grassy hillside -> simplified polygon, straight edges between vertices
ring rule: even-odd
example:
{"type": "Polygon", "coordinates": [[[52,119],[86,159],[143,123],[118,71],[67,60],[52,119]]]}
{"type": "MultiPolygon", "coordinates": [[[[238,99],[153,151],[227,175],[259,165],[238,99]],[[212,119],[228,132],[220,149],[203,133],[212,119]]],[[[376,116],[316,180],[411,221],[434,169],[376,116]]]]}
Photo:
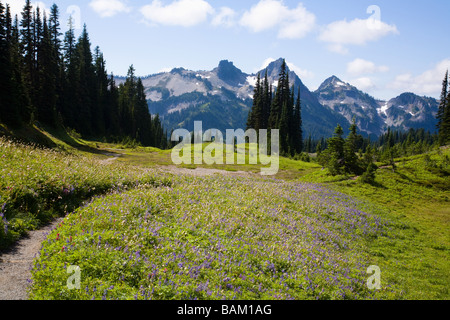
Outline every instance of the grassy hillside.
{"type": "Polygon", "coordinates": [[[367,267],[372,264],[367,249],[367,242],[387,231],[389,223],[376,215],[372,208],[349,197],[312,184],[302,184],[270,179],[212,177],[204,178],[179,177],[170,188],[135,190],[98,199],[71,215],[45,242],[41,257],[35,261],[33,272],[32,299],[43,299],[228,299],[359,299],[396,296],[396,288],[385,287],[381,292],[369,291],[365,285],[367,267]],[[81,290],[66,290],[67,277],[66,268],[70,265],[78,265],[82,271],[81,290]]]}
{"type": "MultiPolygon", "coordinates": [[[[131,149],[116,145],[85,141],[69,135],[65,138],[41,131],[56,147],[52,150],[13,142],[0,138],[0,193],[1,219],[0,238],[3,246],[9,245],[28,230],[38,227],[53,217],[74,211],[44,242],[41,256],[34,262],[31,297],[35,299],[89,299],[93,298],[152,299],[242,299],[448,299],[450,279],[449,201],[450,197],[449,161],[450,149],[436,150],[430,154],[398,159],[395,171],[381,163],[374,185],[360,183],[357,177],[340,176],[333,177],[315,163],[280,158],[280,172],[274,177],[262,178],[258,175],[262,165],[216,165],[211,168],[250,173],[245,177],[190,177],[165,173],[167,165],[173,167],[169,151],[139,147],[131,149]],[[82,290],[66,290],[68,265],[79,265],[82,271],[82,290]],[[372,291],[365,286],[368,265],[378,265],[381,271],[382,290],[372,291]]],[[[211,166],[183,165],[189,169],[211,166]]]]}
{"type": "MultiPolygon", "coordinates": [[[[1,215],[0,224],[0,249],[4,249],[28,231],[35,229],[55,217],[70,212],[82,204],[86,200],[108,192],[125,190],[140,185],[149,185],[170,184],[169,179],[156,177],[154,172],[147,169],[130,167],[122,164],[108,163],[97,156],[71,148],[72,153],[57,151],[36,146],[12,142],[0,136],[0,210],[1,215]]],[[[63,145],[63,141],[57,143],[63,145]]]]}
{"type": "Polygon", "coordinates": [[[386,282],[398,284],[402,288],[404,297],[411,299],[448,299],[450,295],[449,291],[450,279],[450,163],[450,149],[446,148],[423,155],[397,159],[395,172],[389,167],[379,164],[381,168],[377,172],[377,176],[375,185],[362,184],[357,181],[342,177],[331,178],[323,171],[318,171],[299,180],[304,181],[310,181],[321,182],[336,190],[370,202],[387,212],[386,217],[394,222],[390,235],[386,237],[380,237],[371,243],[371,254],[376,257],[377,263],[384,271],[383,276],[386,282]]]}

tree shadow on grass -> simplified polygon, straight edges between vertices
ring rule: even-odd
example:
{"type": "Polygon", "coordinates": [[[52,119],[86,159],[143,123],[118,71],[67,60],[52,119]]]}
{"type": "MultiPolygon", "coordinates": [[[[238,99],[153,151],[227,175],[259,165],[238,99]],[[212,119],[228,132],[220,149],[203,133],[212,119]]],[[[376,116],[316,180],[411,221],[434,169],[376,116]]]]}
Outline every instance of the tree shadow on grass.
{"type": "Polygon", "coordinates": [[[62,147],[50,138],[53,137],[73,148],[80,151],[98,155],[107,153],[109,154],[116,154],[110,150],[106,151],[81,143],[74,137],[68,133],[66,129],[62,128],[55,129],[37,124],[33,126],[23,126],[15,128],[13,127],[0,126],[0,135],[17,142],[25,144],[34,144],[39,147],[52,149],[62,147]]]}

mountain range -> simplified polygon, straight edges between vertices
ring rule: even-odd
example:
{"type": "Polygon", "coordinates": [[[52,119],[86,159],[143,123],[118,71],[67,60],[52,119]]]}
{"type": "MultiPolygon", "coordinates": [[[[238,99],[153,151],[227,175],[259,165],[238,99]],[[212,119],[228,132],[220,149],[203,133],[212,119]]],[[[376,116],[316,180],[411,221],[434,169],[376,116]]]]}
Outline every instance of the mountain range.
{"type": "MultiPolygon", "coordinates": [[[[228,60],[223,60],[213,71],[192,71],[181,68],[176,68],[170,71],[148,76],[142,78],[151,114],[160,114],[164,127],[169,131],[178,128],[193,130],[194,121],[203,121],[203,128],[216,128],[223,132],[227,129],[245,129],[248,115],[251,108],[254,88],[258,74],[246,74],[228,60]]],[[[316,91],[312,92],[305,86],[297,74],[288,68],[290,82],[296,93],[300,86],[301,93],[304,136],[310,135],[314,138],[328,137],[332,135],[335,127],[339,124],[345,129],[349,128],[354,117],[361,134],[375,138],[386,132],[388,128],[407,130],[411,128],[423,128],[434,133],[436,125],[436,116],[439,102],[433,98],[419,96],[412,93],[405,93],[388,101],[378,100],[334,76],[325,80],[316,91]]],[[[263,78],[266,71],[270,82],[276,88],[283,59],[281,57],[259,72],[263,78]]],[[[116,78],[117,85],[123,82],[125,78],[116,78]]]]}

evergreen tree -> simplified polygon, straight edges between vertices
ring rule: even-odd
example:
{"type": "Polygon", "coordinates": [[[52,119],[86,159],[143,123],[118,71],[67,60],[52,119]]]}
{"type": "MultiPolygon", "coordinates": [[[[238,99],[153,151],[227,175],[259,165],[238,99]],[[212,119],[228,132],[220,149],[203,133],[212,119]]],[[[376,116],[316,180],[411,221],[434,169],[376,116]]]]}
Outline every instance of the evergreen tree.
{"type": "Polygon", "coordinates": [[[114,77],[108,77],[104,57],[97,46],[93,57],[86,25],[76,42],[71,18],[69,22],[69,29],[65,34],[63,48],[60,37],[59,11],[56,5],[52,6],[49,18],[38,7],[33,11],[30,0],[27,0],[23,9],[20,22],[17,15],[13,24],[9,6],[0,3],[0,122],[9,126],[31,125],[35,119],[49,127],[69,127],[88,137],[104,137],[111,140],[130,139],[143,144],[164,148],[168,147],[167,134],[158,115],[152,119],[149,111],[142,80],[135,77],[132,66],[126,82],[117,88],[114,77]]]}
{"type": "Polygon", "coordinates": [[[95,77],[95,68],[93,64],[93,58],[91,50],[91,45],[86,26],[85,24],[82,32],[75,47],[75,55],[74,59],[77,85],[76,86],[77,91],[76,102],[76,120],[78,129],[80,133],[89,136],[93,136],[93,119],[92,114],[96,104],[95,77]]]}
{"type": "Polygon", "coordinates": [[[30,0],[26,0],[26,3],[23,9],[22,14],[22,18],[20,24],[21,29],[20,30],[21,41],[20,42],[22,51],[23,61],[23,72],[24,84],[28,89],[28,93],[31,99],[34,97],[35,71],[35,29],[36,25],[33,21],[33,13],[32,6],[30,0]]]}
{"type": "Polygon", "coordinates": [[[366,170],[362,175],[359,182],[371,184],[375,183],[376,173],[377,169],[378,169],[376,165],[372,162],[371,161],[368,165],[366,170]]]}
{"type": "Polygon", "coordinates": [[[338,124],[335,130],[332,138],[328,139],[327,143],[329,148],[320,154],[319,162],[322,166],[327,167],[332,175],[336,175],[344,173],[345,165],[344,149],[345,141],[343,137],[344,132],[341,126],[338,124]]]}
{"type": "Polygon", "coordinates": [[[322,140],[320,140],[317,145],[316,148],[317,157],[320,158],[320,156],[323,150],[323,147],[322,140]]]}
{"type": "Polygon", "coordinates": [[[278,84],[275,95],[272,101],[268,123],[269,129],[280,129],[280,152],[283,154],[291,154],[291,150],[295,150],[294,146],[291,146],[293,138],[291,132],[292,132],[293,102],[287,70],[286,62],[283,61],[280,72],[278,84]]]}
{"type": "Polygon", "coordinates": [[[281,116],[281,109],[279,95],[279,91],[277,87],[275,94],[275,97],[273,98],[270,110],[270,115],[268,121],[268,129],[279,129],[279,120],[281,116]]]}
{"type": "MultiPolygon", "coordinates": [[[[70,66],[71,62],[72,62],[75,51],[76,40],[75,38],[73,22],[73,19],[70,15],[68,23],[68,31],[66,31],[64,41],[64,63],[66,67],[70,66]]],[[[67,68],[65,71],[68,72],[67,68]]]]}
{"type": "Polygon", "coordinates": [[[62,93],[61,112],[66,126],[67,126],[73,129],[77,128],[76,117],[76,109],[77,103],[76,92],[79,92],[78,87],[76,67],[76,41],[75,37],[72,17],[69,17],[68,26],[69,27],[65,34],[63,49],[63,60],[62,64],[63,66],[62,93]]]}
{"type": "MultiPolygon", "coordinates": [[[[284,104],[289,100],[290,96],[289,87],[289,83],[286,84],[286,80],[287,75],[286,71],[287,67],[285,61],[283,61],[280,71],[279,76],[278,84],[276,89],[275,96],[272,102],[270,115],[269,118],[269,129],[279,129],[281,130],[280,125],[281,120],[283,111],[283,108],[285,108],[288,106],[284,104]]],[[[281,136],[281,131],[280,135],[281,136]]]]}
{"type": "Polygon", "coordinates": [[[53,4],[50,10],[49,25],[49,30],[54,49],[58,52],[60,51],[61,43],[60,37],[62,34],[60,31],[59,13],[59,9],[57,5],[53,4]]]}
{"type": "Polygon", "coordinates": [[[106,134],[111,137],[114,136],[118,136],[122,135],[122,131],[120,127],[119,120],[119,107],[118,103],[119,99],[119,92],[114,79],[114,75],[111,75],[108,81],[107,101],[105,111],[105,126],[106,134]]]}
{"type": "Polygon", "coordinates": [[[106,131],[105,127],[106,107],[108,91],[108,77],[106,69],[106,64],[104,58],[103,53],[101,53],[99,47],[96,47],[94,61],[95,59],[95,70],[96,88],[95,86],[96,98],[95,96],[96,106],[92,110],[93,126],[93,130],[96,136],[104,136],[106,131]]]}
{"type": "MultiPolygon", "coordinates": [[[[56,111],[58,115],[59,121],[63,120],[64,107],[63,92],[64,72],[64,68],[61,50],[61,46],[62,42],[60,38],[63,35],[60,31],[59,13],[59,9],[57,5],[53,4],[50,10],[49,22],[49,26],[48,26],[52,44],[52,56],[54,59],[54,68],[53,70],[56,81],[56,111]]],[[[63,123],[58,123],[59,126],[63,125],[63,123]]]]}
{"type": "Polygon", "coordinates": [[[267,69],[266,69],[262,87],[263,94],[262,101],[262,119],[261,128],[264,129],[268,129],[268,125],[269,121],[270,111],[272,100],[272,95],[271,88],[269,85],[269,83],[267,69]]]}
{"type": "Polygon", "coordinates": [[[12,68],[10,55],[10,51],[8,43],[7,24],[6,8],[0,1],[0,72],[0,121],[10,124],[18,125],[19,122],[20,124],[19,115],[16,108],[11,108],[13,102],[10,94],[11,88],[12,68]]]}
{"type": "Polygon", "coordinates": [[[136,87],[136,78],[134,74],[135,70],[132,64],[128,70],[127,77],[125,82],[119,86],[119,113],[120,125],[123,130],[125,135],[132,137],[136,135],[136,124],[134,120],[135,107],[137,94],[136,87]]]}
{"type": "Polygon", "coordinates": [[[443,129],[443,125],[444,121],[446,104],[447,104],[448,84],[448,71],[447,71],[444,78],[442,86],[442,91],[441,93],[439,106],[437,116],[438,123],[437,124],[437,128],[439,132],[439,141],[442,146],[444,143],[444,139],[445,133],[443,129]]]}
{"type": "Polygon", "coordinates": [[[280,89],[280,93],[279,97],[280,101],[280,105],[281,105],[285,102],[289,101],[290,97],[291,97],[290,93],[290,89],[289,76],[287,72],[287,65],[284,59],[283,61],[279,76],[279,81],[278,86],[280,89]]]}
{"type": "Polygon", "coordinates": [[[253,105],[249,113],[248,119],[247,122],[247,129],[254,129],[258,131],[258,130],[262,128],[262,123],[263,121],[262,116],[263,116],[262,109],[262,105],[263,99],[262,95],[261,80],[259,72],[257,76],[257,81],[254,89],[253,104],[253,105]]]}
{"type": "Polygon", "coordinates": [[[282,154],[292,156],[301,153],[303,146],[303,139],[300,89],[295,103],[294,87],[290,87],[289,75],[287,71],[286,61],[283,61],[280,71],[278,84],[274,96],[272,90],[272,86],[269,84],[268,73],[266,69],[264,78],[261,82],[261,75],[257,74],[257,79],[254,91],[253,104],[248,116],[247,125],[247,129],[251,128],[257,131],[261,129],[276,129],[280,130],[280,150],[282,154]]]}
{"type": "Polygon", "coordinates": [[[443,126],[445,134],[445,136],[444,140],[446,144],[450,142],[450,91],[447,95],[447,99],[446,100],[447,102],[446,107],[444,113],[444,117],[443,126]]]}
{"type": "Polygon", "coordinates": [[[160,142],[162,138],[162,134],[158,127],[156,133],[161,135],[157,137],[152,142],[152,138],[153,132],[151,115],[150,115],[146,98],[145,91],[144,87],[140,78],[139,78],[136,85],[137,97],[135,112],[136,124],[136,131],[135,136],[136,140],[140,142],[144,145],[151,146],[160,146],[160,142]]]}
{"type": "MultiPolygon", "coordinates": [[[[293,125],[294,133],[294,148],[296,153],[298,154],[302,152],[303,148],[303,134],[302,125],[303,125],[302,121],[301,100],[301,90],[300,86],[298,90],[297,100],[295,106],[293,125]]],[[[310,137],[311,139],[311,134],[310,137]]]]}
{"type": "Polygon", "coordinates": [[[366,147],[366,151],[364,154],[362,161],[364,166],[368,166],[370,164],[374,162],[374,153],[371,145],[369,144],[367,148],[366,147]]]}
{"type": "Polygon", "coordinates": [[[163,147],[162,145],[164,141],[164,133],[162,127],[162,126],[159,115],[157,114],[154,118],[152,122],[153,140],[152,146],[157,147],[163,147]]]}
{"type": "Polygon", "coordinates": [[[18,118],[22,124],[28,124],[32,121],[33,109],[29,95],[29,91],[26,85],[24,76],[23,75],[23,58],[21,49],[19,25],[17,14],[14,19],[14,23],[11,28],[11,39],[9,45],[12,70],[12,77],[10,83],[12,87],[11,94],[13,101],[11,108],[14,113],[18,112],[18,118]]]}
{"type": "MultiPolygon", "coordinates": [[[[56,75],[58,71],[57,62],[57,58],[53,49],[53,45],[47,22],[46,16],[44,15],[42,34],[42,37],[39,42],[37,52],[38,56],[37,60],[38,66],[36,76],[38,80],[36,86],[36,96],[35,101],[37,116],[37,120],[55,128],[57,120],[56,105],[57,100],[56,87],[56,75]]],[[[40,19],[39,11],[37,11],[37,19],[40,19]]],[[[37,24],[40,29],[40,23],[37,24]]]]}
{"type": "Polygon", "coordinates": [[[8,43],[9,44],[11,42],[12,38],[12,32],[13,34],[12,25],[12,21],[11,10],[9,4],[6,4],[5,9],[5,19],[3,23],[4,23],[5,32],[6,40],[8,43]]]}
{"type": "Polygon", "coordinates": [[[0,121],[11,126],[16,127],[20,126],[22,122],[27,123],[31,120],[31,111],[29,108],[29,102],[27,98],[22,76],[21,56],[17,16],[13,27],[12,23],[11,12],[8,3],[5,7],[0,1],[0,93],[0,121]]]}
{"type": "Polygon", "coordinates": [[[439,107],[437,115],[438,124],[437,125],[439,141],[440,145],[444,145],[448,143],[450,139],[450,112],[449,108],[450,102],[450,94],[448,78],[448,71],[447,71],[444,78],[442,88],[439,107]]]}
{"type": "Polygon", "coordinates": [[[290,106],[289,101],[283,101],[282,107],[282,111],[280,121],[278,126],[280,130],[280,150],[282,154],[286,155],[290,155],[291,152],[290,143],[289,143],[291,138],[290,135],[289,121],[290,119],[290,106]]]}
{"type": "Polygon", "coordinates": [[[350,131],[349,135],[346,140],[344,146],[344,164],[345,168],[348,173],[361,174],[361,170],[358,162],[358,157],[356,153],[358,149],[357,143],[358,141],[357,126],[354,118],[352,124],[349,130],[350,131]]]}

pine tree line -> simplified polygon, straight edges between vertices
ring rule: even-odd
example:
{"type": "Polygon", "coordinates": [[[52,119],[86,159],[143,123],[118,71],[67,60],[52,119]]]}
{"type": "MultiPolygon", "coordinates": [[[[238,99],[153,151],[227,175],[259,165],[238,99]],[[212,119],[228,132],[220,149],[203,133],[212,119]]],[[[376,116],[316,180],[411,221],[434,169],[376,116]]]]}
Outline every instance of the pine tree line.
{"type": "Polygon", "coordinates": [[[257,74],[257,79],[254,91],[253,105],[248,118],[247,129],[254,129],[258,132],[261,129],[276,129],[280,130],[280,150],[281,154],[291,156],[301,153],[303,148],[303,140],[300,87],[298,91],[297,97],[296,101],[294,89],[290,87],[289,75],[287,72],[286,62],[284,60],[280,71],[278,85],[274,94],[273,87],[269,83],[267,69],[263,80],[261,80],[261,75],[257,74]]]}
{"type": "MultiPolygon", "coordinates": [[[[354,120],[350,128],[348,137],[344,139],[344,129],[339,125],[335,128],[334,135],[327,140],[327,148],[323,151],[318,152],[318,161],[322,166],[327,167],[332,175],[344,174],[345,173],[359,175],[363,173],[373,161],[367,162],[361,160],[357,153],[357,152],[361,152],[360,148],[363,137],[357,133],[357,126],[354,120]]],[[[367,149],[371,152],[371,146],[367,149]]]]}
{"type": "Polygon", "coordinates": [[[162,126],[159,116],[152,117],[149,112],[142,80],[135,77],[133,65],[130,68],[125,83],[117,87],[113,75],[108,76],[104,57],[98,46],[93,53],[86,25],[78,39],[75,36],[72,18],[69,22],[69,30],[62,36],[59,19],[59,9],[55,3],[51,8],[48,16],[38,8],[33,9],[29,0],[27,0],[20,17],[16,16],[13,20],[9,5],[0,3],[0,121],[9,126],[18,127],[35,123],[52,128],[69,128],[88,138],[103,138],[110,141],[119,141],[126,138],[133,140],[143,145],[164,148],[168,146],[167,135],[162,126]]]}
{"type": "Polygon", "coordinates": [[[450,87],[448,71],[447,70],[445,77],[443,81],[442,90],[439,107],[437,115],[438,124],[437,125],[439,140],[440,145],[447,145],[450,141],[450,87]]]}
{"type": "Polygon", "coordinates": [[[348,137],[344,139],[343,135],[344,131],[339,124],[336,128],[333,137],[326,140],[310,141],[310,145],[316,145],[316,150],[319,164],[328,168],[333,175],[346,174],[364,175],[370,182],[373,177],[375,168],[372,162],[387,162],[395,168],[395,158],[422,154],[438,147],[438,136],[422,129],[411,129],[408,131],[394,130],[390,129],[376,141],[372,141],[357,133],[357,126],[353,120],[348,137]]]}
{"type": "MultiPolygon", "coordinates": [[[[396,157],[408,156],[420,154],[431,150],[437,146],[438,142],[438,136],[422,128],[420,129],[414,129],[412,128],[407,131],[388,128],[388,131],[376,140],[372,140],[368,138],[358,134],[355,142],[356,148],[360,154],[365,153],[370,146],[376,155],[376,159],[380,159],[382,153],[389,149],[395,149],[395,153],[396,157]]],[[[311,153],[320,153],[328,148],[328,140],[323,138],[319,140],[314,140],[310,138],[304,140],[304,152],[311,153]]]]}

